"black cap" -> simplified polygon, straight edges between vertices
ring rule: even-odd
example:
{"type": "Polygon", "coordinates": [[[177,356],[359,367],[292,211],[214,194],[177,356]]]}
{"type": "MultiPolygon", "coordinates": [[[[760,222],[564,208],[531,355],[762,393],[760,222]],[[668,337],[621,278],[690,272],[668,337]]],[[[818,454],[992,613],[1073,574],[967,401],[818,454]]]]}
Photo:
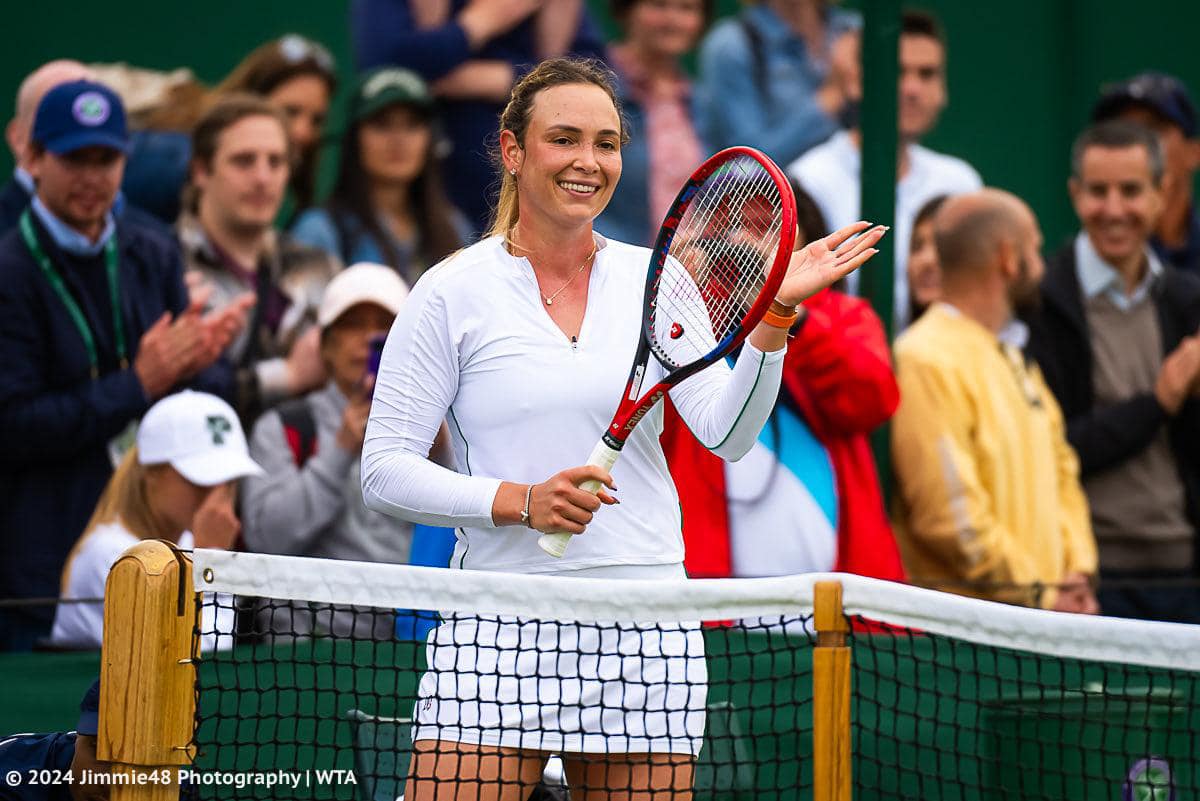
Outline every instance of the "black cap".
{"type": "Polygon", "coordinates": [[[98,678],[87,691],[80,704],[80,716],[76,728],[77,734],[91,736],[96,736],[98,732],[98,723],[100,699],[100,682],[98,678]]]}
{"type": "Polygon", "coordinates": [[[1145,72],[1119,83],[1105,87],[1101,97],[1093,107],[1092,118],[1095,123],[1116,117],[1133,105],[1146,107],[1161,117],[1178,126],[1186,137],[1191,138],[1197,134],[1197,115],[1196,108],[1185,85],[1177,78],[1163,73],[1145,72]]]}

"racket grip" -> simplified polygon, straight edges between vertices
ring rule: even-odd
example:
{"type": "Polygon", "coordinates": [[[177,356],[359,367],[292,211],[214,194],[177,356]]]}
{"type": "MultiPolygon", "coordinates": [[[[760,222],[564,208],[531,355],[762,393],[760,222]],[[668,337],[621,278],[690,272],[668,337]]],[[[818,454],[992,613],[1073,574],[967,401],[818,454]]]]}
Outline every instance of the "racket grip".
{"type": "MultiPolygon", "coordinates": [[[[553,557],[560,558],[564,555],[567,546],[573,535],[567,532],[554,532],[542,534],[538,540],[538,544],[544,552],[553,557]]],[[[586,464],[601,467],[609,472],[621,453],[601,441],[595,447],[586,464]]],[[[580,488],[593,494],[599,494],[603,484],[595,480],[589,480],[581,483],[580,488]]]]}

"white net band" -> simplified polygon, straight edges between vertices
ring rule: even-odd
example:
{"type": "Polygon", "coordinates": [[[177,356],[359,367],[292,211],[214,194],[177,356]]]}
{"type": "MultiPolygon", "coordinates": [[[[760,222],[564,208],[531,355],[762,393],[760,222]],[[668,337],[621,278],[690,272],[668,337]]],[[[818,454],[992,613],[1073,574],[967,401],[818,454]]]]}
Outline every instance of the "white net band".
{"type": "Polygon", "coordinates": [[[195,586],[199,591],[319,603],[381,608],[433,609],[448,612],[584,621],[707,621],[811,615],[814,583],[824,580],[841,581],[846,614],[979,644],[1051,656],[1191,671],[1200,668],[1200,627],[1063,614],[1016,607],[846,574],[819,574],[753,579],[650,581],[633,580],[581,579],[493,573],[205,550],[194,552],[195,586]]]}

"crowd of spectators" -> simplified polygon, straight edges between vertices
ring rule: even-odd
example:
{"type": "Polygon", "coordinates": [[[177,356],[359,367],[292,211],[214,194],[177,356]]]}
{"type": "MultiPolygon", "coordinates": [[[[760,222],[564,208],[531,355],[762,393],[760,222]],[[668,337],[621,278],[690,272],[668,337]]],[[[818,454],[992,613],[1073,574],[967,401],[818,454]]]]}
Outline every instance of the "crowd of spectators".
{"type": "Polygon", "coordinates": [[[292,227],[292,234],[301,242],[339,256],[346,265],[365,261],[390,266],[411,285],[423,270],[468,243],[472,232],[465,216],[448,202],[442,179],[440,128],[433,97],[425,83],[409,70],[384,67],[363,74],[351,97],[346,128],[341,138],[340,157],[336,183],[324,205],[303,211],[292,227]]]}
{"type": "MultiPolygon", "coordinates": [[[[902,329],[910,319],[906,264],[915,216],[922,206],[935,197],[969,192],[983,187],[978,171],[961,159],[922,147],[918,142],[933,130],[947,101],[946,68],[946,47],[939,23],[927,14],[912,12],[904,14],[899,38],[898,137],[895,217],[891,223],[895,254],[894,315],[897,330],[902,329]]],[[[860,219],[861,153],[862,132],[855,120],[787,166],[787,172],[814,197],[832,230],[860,219]]],[[[858,286],[858,276],[853,274],[846,280],[851,291],[858,286]]]]}
{"type": "MultiPolygon", "coordinates": [[[[359,458],[371,395],[372,357],[411,287],[428,268],[486,232],[497,175],[486,143],[513,84],[541,59],[564,54],[602,59],[614,70],[629,135],[622,179],[596,230],[644,246],[684,178],[711,152],[736,143],[763,149],[794,181],[802,245],[860,216],[861,18],[825,0],[762,0],[718,21],[711,0],[610,0],[620,36],[606,45],[582,0],[353,0],[350,11],[356,75],[318,43],[293,33],[261,45],[212,88],[183,75],[57,59],[22,81],[6,137],[16,168],[0,199],[0,600],[29,600],[0,608],[0,650],[98,642],[99,610],[44,601],[97,596],[120,546],[144,537],[322,558],[410,562],[423,531],[365,508],[359,484],[359,458]],[[319,145],[337,138],[340,154],[329,196],[316,193],[319,145]],[[194,473],[189,458],[214,458],[233,450],[225,471],[194,473]],[[198,456],[162,444],[196,426],[198,456]],[[350,78],[346,110],[330,109],[340,78],[350,78]]],[[[1026,202],[985,182],[966,160],[922,146],[947,103],[947,38],[935,17],[911,10],[900,26],[894,274],[895,348],[854,277],[805,301],[794,326],[776,411],[747,458],[727,465],[703,449],[669,408],[662,439],[680,495],[691,576],[753,576],[837,569],[1044,609],[1200,623],[1197,546],[1200,517],[1200,225],[1191,194],[1200,159],[1197,112],[1186,87],[1174,77],[1147,72],[1104,90],[1072,151],[1069,195],[1081,227],[1073,242],[1043,263],[1040,225],[1026,202]],[[890,421],[893,463],[876,466],[869,436],[890,421]],[[889,507],[879,473],[895,478],[889,507]]],[[[338,632],[349,617],[327,610],[290,633],[338,632]]],[[[366,636],[390,637],[391,621],[374,621],[366,636]]],[[[431,458],[453,465],[436,443],[431,458]]]]}

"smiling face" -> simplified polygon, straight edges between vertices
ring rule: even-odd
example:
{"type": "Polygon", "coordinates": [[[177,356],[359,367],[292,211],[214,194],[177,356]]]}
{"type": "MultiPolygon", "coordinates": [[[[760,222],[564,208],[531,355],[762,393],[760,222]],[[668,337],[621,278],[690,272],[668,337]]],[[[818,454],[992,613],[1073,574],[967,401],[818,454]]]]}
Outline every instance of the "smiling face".
{"type": "Polygon", "coordinates": [[[564,84],[542,90],[535,96],[523,145],[508,129],[501,134],[501,146],[506,169],[517,171],[519,218],[524,223],[548,224],[562,231],[587,225],[607,206],[621,174],[621,126],[617,111],[607,93],[598,86],[587,84],[564,84]]]}
{"type": "Polygon", "coordinates": [[[74,229],[90,237],[95,237],[102,231],[105,216],[111,208],[121,183],[125,162],[125,156],[115,149],[99,146],[91,146],[78,149],[62,155],[57,155],[36,147],[30,163],[30,172],[37,183],[38,196],[48,209],[74,229]]]}
{"type": "Polygon", "coordinates": [[[1133,274],[1140,269],[1146,245],[1162,207],[1161,190],[1153,178],[1149,151],[1143,146],[1109,147],[1093,145],[1085,149],[1080,160],[1078,176],[1071,179],[1069,189],[1075,210],[1092,244],[1103,259],[1125,274],[1133,274]]]}

